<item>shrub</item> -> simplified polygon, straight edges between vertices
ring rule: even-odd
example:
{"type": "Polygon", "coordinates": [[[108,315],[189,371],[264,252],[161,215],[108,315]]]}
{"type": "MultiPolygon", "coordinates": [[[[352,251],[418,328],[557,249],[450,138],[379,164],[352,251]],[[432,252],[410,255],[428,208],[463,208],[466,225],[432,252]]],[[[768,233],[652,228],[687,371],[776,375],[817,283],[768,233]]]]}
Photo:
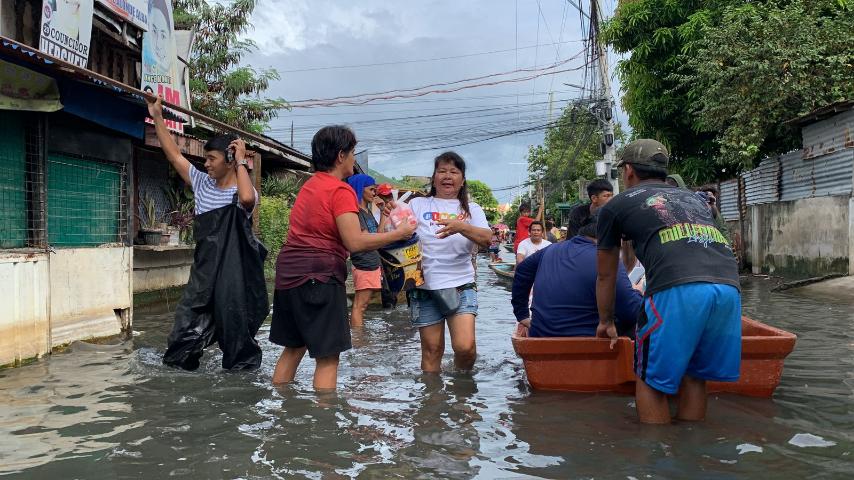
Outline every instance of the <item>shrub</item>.
{"type": "Polygon", "coordinates": [[[262,196],[260,201],[259,210],[259,223],[260,239],[269,250],[268,256],[265,263],[265,275],[269,278],[274,275],[276,259],[281,248],[287,236],[289,225],[289,219],[291,210],[290,205],[285,197],[277,196],[262,196]]]}
{"type": "Polygon", "coordinates": [[[295,199],[298,192],[302,185],[302,181],[298,178],[291,176],[274,176],[273,175],[262,178],[261,191],[262,196],[273,196],[283,198],[288,204],[292,204],[295,199]]]}

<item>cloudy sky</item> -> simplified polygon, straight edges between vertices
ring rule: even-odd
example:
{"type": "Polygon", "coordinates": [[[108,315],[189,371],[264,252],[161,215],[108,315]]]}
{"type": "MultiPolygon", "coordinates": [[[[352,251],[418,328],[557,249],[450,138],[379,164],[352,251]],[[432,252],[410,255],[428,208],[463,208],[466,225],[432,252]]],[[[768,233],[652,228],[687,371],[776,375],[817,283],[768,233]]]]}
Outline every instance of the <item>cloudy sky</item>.
{"type": "MultiPolygon", "coordinates": [[[[573,58],[583,50],[581,16],[568,0],[413,0],[402,2],[367,0],[348,2],[337,0],[261,0],[253,17],[254,30],[247,35],[257,42],[260,50],[246,60],[256,68],[275,67],[283,78],[273,84],[268,94],[305,106],[300,100],[319,99],[439,85],[426,90],[448,90],[486,83],[504,82],[455,92],[417,96],[382,100],[363,105],[341,105],[293,109],[272,122],[269,134],[289,144],[292,121],[296,148],[309,152],[311,135],[322,125],[336,123],[350,124],[360,141],[357,150],[368,149],[371,167],[389,176],[431,174],[432,160],[445,147],[525,129],[532,131],[453,148],[468,161],[468,178],[483,180],[494,188],[518,184],[525,176],[525,155],[529,145],[541,143],[543,130],[536,130],[557,116],[567,101],[580,97],[579,85],[583,83],[584,56],[573,58]],[[522,81],[526,78],[559,70],[571,70],[522,81]],[[486,78],[460,83],[451,83],[477,77],[486,78]],[[522,69],[527,71],[494,76],[522,69]]],[[[513,191],[496,193],[501,202],[509,201],[513,191]]],[[[604,0],[603,7],[609,16],[615,2],[604,0]]]]}

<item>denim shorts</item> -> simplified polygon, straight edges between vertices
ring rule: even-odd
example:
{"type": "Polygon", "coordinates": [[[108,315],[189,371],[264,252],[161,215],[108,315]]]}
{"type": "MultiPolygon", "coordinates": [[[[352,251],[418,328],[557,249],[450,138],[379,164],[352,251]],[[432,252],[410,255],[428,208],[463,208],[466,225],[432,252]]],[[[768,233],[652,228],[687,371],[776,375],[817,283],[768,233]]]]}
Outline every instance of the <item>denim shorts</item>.
{"type": "MultiPolygon", "coordinates": [[[[411,294],[409,300],[410,319],[413,326],[418,328],[433,325],[441,322],[446,319],[441,313],[435,301],[425,295],[415,299],[411,294]]],[[[460,291],[460,306],[454,315],[465,314],[470,314],[477,316],[478,309],[477,296],[477,292],[474,288],[471,288],[460,291]]]]}

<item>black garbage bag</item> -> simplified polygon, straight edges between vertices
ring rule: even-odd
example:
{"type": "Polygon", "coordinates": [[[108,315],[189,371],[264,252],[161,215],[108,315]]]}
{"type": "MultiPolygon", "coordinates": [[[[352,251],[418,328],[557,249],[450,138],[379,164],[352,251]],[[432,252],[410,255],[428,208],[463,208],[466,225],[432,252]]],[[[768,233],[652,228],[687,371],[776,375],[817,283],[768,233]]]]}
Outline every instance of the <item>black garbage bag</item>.
{"type": "Polygon", "coordinates": [[[216,342],[223,352],[222,367],[231,370],[255,369],[260,366],[262,352],[255,336],[270,309],[262,264],[268,251],[257,239],[251,229],[251,218],[236,204],[236,194],[234,203],[197,216],[194,221],[194,235],[196,244],[190,278],[176,311],[173,329],[168,338],[168,347],[163,359],[164,364],[188,370],[197,370],[204,349],[216,342]]]}

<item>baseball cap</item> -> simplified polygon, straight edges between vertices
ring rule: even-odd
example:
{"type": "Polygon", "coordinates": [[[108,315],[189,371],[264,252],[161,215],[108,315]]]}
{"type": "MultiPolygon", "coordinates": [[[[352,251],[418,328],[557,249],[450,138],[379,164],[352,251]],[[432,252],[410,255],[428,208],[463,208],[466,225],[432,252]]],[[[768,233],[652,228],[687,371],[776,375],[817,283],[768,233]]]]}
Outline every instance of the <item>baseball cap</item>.
{"type": "Polygon", "coordinates": [[[618,162],[615,166],[619,167],[626,164],[635,164],[666,169],[669,162],[669,155],[665,146],[656,140],[648,139],[639,139],[628,144],[623,150],[618,162]]]}
{"type": "Polygon", "coordinates": [[[377,185],[377,194],[386,196],[392,194],[392,187],[391,185],[387,183],[382,183],[384,184],[377,185]]]}

